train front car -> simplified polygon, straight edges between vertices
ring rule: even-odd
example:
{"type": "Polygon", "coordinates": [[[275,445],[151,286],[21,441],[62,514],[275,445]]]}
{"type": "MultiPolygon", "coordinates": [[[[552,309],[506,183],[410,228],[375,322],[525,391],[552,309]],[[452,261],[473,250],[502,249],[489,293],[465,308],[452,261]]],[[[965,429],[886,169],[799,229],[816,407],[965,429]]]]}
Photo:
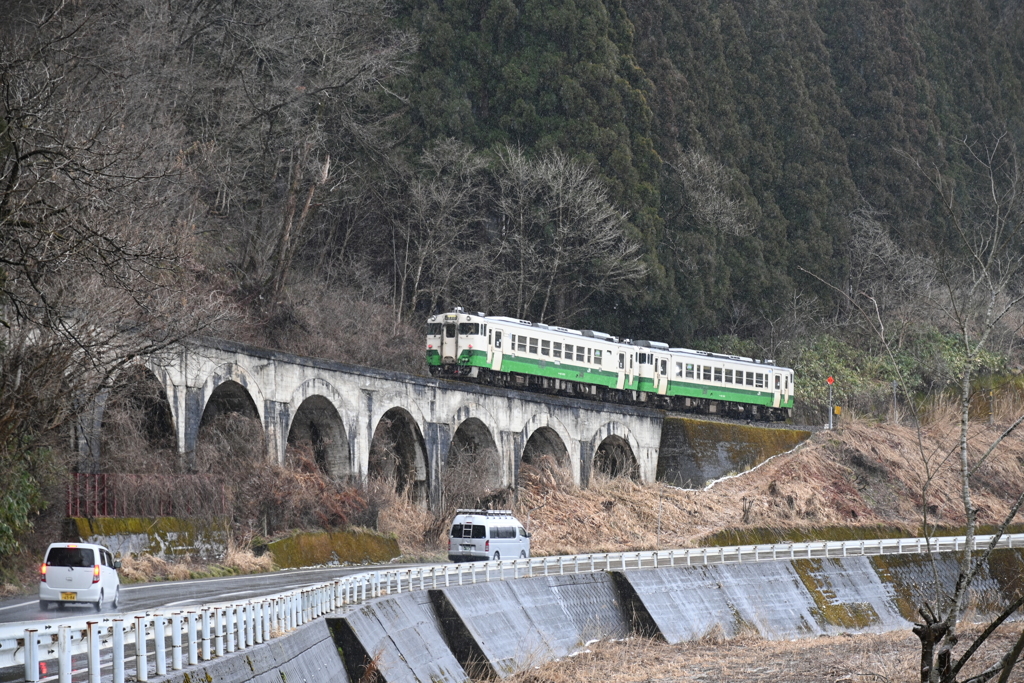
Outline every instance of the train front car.
{"type": "Polygon", "coordinates": [[[427,322],[426,357],[429,372],[434,375],[477,377],[481,367],[488,367],[488,326],[484,314],[468,314],[458,308],[452,312],[440,314],[430,317],[427,322]]]}

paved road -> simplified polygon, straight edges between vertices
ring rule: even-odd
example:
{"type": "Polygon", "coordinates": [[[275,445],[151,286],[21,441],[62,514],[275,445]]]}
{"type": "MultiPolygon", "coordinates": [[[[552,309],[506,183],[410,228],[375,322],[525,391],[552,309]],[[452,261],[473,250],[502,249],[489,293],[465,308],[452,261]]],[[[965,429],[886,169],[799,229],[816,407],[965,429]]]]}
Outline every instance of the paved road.
{"type": "MultiPolygon", "coordinates": [[[[102,613],[106,614],[164,609],[176,610],[188,605],[239,600],[266,594],[272,594],[313,584],[325,582],[341,576],[373,570],[373,566],[359,566],[331,567],[277,571],[273,573],[180,581],[122,585],[120,605],[116,611],[107,604],[102,613]]],[[[58,619],[64,616],[85,616],[96,614],[95,608],[84,604],[41,610],[36,596],[24,596],[0,602],[0,624],[15,622],[58,619]]],[[[380,568],[393,569],[403,565],[387,564],[380,568]]]]}

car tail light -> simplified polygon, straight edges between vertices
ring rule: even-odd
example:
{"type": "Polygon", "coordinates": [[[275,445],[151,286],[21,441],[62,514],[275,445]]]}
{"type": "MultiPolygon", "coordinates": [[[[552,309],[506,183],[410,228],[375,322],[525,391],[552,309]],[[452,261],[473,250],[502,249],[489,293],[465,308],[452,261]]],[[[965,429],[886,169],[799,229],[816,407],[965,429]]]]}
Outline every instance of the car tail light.
{"type": "Polygon", "coordinates": [[[40,566],[40,581],[44,583],[46,582],[47,566],[45,563],[40,566]]]}
{"type": "Polygon", "coordinates": [[[448,551],[452,550],[451,549],[451,540],[449,537],[448,542],[448,551]]]}
{"type": "Polygon", "coordinates": [[[485,547],[484,549],[485,551],[489,551],[489,541],[488,539],[485,543],[485,547]]]}
{"type": "Polygon", "coordinates": [[[95,564],[93,568],[93,574],[92,583],[98,583],[100,580],[100,574],[101,570],[99,564],[95,564]]]}

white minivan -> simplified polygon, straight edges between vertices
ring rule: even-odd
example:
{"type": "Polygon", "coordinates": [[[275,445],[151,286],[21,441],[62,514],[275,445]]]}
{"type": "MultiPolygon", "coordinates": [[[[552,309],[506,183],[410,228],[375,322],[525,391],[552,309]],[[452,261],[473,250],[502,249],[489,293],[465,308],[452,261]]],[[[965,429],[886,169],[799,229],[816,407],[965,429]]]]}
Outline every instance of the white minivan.
{"type": "Polygon", "coordinates": [[[524,558],[530,557],[530,536],[522,525],[509,510],[479,510],[459,509],[453,521],[448,542],[448,559],[453,562],[464,562],[524,558]]]}
{"type": "Polygon", "coordinates": [[[117,571],[121,565],[105,547],[93,544],[69,543],[54,543],[49,546],[40,569],[39,599],[40,607],[45,610],[52,604],[62,605],[68,603],[92,603],[99,612],[105,602],[110,602],[115,609],[119,605],[119,577],[117,571]]]}

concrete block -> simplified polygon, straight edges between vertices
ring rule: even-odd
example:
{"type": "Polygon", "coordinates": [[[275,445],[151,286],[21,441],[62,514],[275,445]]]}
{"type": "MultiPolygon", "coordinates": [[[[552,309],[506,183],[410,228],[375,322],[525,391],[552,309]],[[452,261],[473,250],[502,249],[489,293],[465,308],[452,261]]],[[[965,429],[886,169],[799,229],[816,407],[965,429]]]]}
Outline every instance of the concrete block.
{"type": "Polygon", "coordinates": [[[469,678],[446,644],[437,619],[432,611],[428,594],[421,591],[382,598],[361,606],[340,618],[328,618],[327,622],[351,680],[359,680],[370,670],[376,670],[387,683],[419,682],[424,683],[468,683],[469,678]]]}
{"type": "Polygon", "coordinates": [[[429,591],[448,641],[464,669],[504,678],[525,668],[577,652],[590,640],[614,637],[625,637],[629,631],[613,582],[606,573],[543,577],[475,584],[429,591]]]}

